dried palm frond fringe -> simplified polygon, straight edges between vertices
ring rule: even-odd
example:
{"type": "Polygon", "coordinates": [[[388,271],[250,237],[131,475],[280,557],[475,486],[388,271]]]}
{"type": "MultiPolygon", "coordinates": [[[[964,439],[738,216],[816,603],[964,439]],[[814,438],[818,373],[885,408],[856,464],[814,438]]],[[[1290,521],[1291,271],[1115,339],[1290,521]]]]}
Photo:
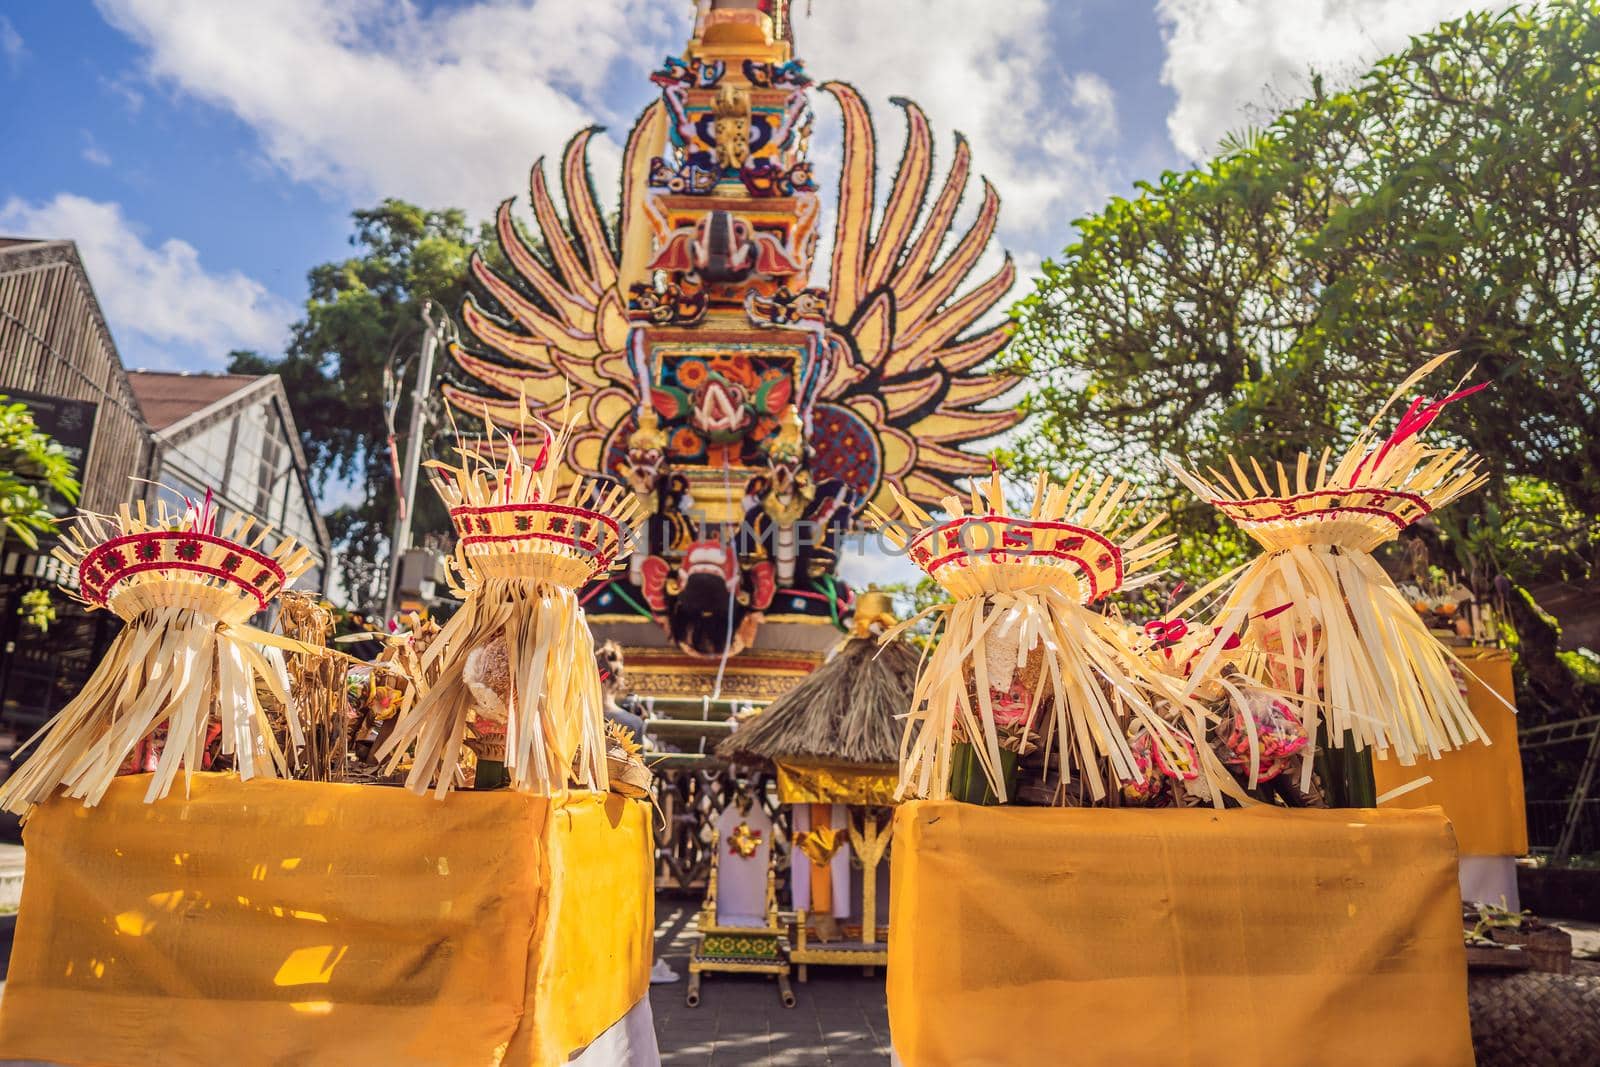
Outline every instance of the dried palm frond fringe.
{"type": "MultiPolygon", "coordinates": [[[[971,492],[970,502],[953,495],[940,502],[950,519],[938,524],[919,506],[896,491],[900,514],[919,531],[910,534],[886,513],[871,508],[871,517],[956,601],[923,612],[934,617],[937,643],[918,679],[900,749],[900,796],[947,797],[955,742],[968,740],[997,799],[1007,800],[1001,769],[1001,737],[990,692],[988,644],[1003,639],[1026,658],[1043,652],[1030,708],[1044,708],[1043,745],[1057,754],[1064,783],[1076,765],[1098,800],[1107,794],[1100,767],[1104,759],[1114,780],[1133,781],[1138,773],[1127,730],[1141,724],[1175,760],[1189,750],[1161,712],[1186,718],[1192,737],[1204,737],[1207,711],[1169,676],[1151,666],[1134,647],[1140,642],[1132,627],[1087,606],[1117,590],[1139,586],[1171,549],[1173,537],[1152,537],[1161,517],[1140,524],[1139,510],[1127,504],[1131,484],[1110,477],[1098,483],[1075,472],[1060,486],[1040,474],[1027,516],[1010,515],[998,472],[971,492]]],[[[1242,793],[1214,755],[1200,745],[1201,768],[1216,795],[1242,793]]],[[[885,637],[890,639],[918,620],[912,618],[885,637]]]]}
{"type": "Polygon", "coordinates": [[[0,791],[0,807],[23,815],[64,785],[71,796],[95,805],[139,743],[165,725],[166,736],[144,801],[166,797],[180,768],[188,774],[200,768],[211,715],[221,718],[222,753],[234,755],[239,777],[283,775],[286,766],[257,693],[257,681],[278,701],[287,701],[287,680],[280,657],[266,657],[255,644],[295,647],[293,642],[251,628],[245,623],[312,565],[310,553],[286,537],[265,548],[272,531],[237,513],[216,533],[217,517],[209,499],[173,514],[162,503],[153,518],[142,503],[113,517],[82,513],[54,555],[78,573],[80,599],[92,609],[111,609],[127,623],[79,694],[28,743],[38,748],[0,791]]]}
{"type": "Polygon", "coordinates": [[[288,657],[289,699],[286,715],[292,774],[299,778],[315,781],[344,781],[347,769],[348,745],[345,703],[348,657],[326,647],[333,628],[333,613],[312,594],[288,591],[282,594],[278,626],[284,635],[317,650],[288,657]]]}
{"type": "Polygon", "coordinates": [[[717,746],[717,755],[734,760],[825,759],[861,764],[893,763],[898,759],[901,728],[898,720],[911,705],[921,653],[902,637],[880,647],[871,636],[847,636],[834,654],[792,689],[783,694],[717,746]]]}
{"type": "MultiPolygon", "coordinates": [[[[1210,466],[1202,476],[1168,458],[1167,465],[1186,485],[1231,518],[1267,551],[1241,573],[1222,610],[1222,629],[1237,630],[1248,621],[1251,642],[1264,649],[1262,678],[1294,693],[1308,713],[1307,730],[1315,737],[1318,717],[1325,721],[1330,744],[1342,748],[1347,732],[1358,749],[1372,748],[1407,764],[1486,737],[1451,676],[1452,653],[1432,636],[1370,553],[1413,522],[1484,484],[1477,457],[1464,450],[1425,448],[1419,436],[1450,402],[1483,387],[1457,391],[1438,401],[1415,400],[1388,438],[1379,439],[1374,429],[1391,407],[1451,354],[1432,359],[1403,382],[1330,470],[1331,448],[1316,459],[1301,453],[1292,477],[1280,462],[1273,479],[1252,459],[1253,477],[1230,455],[1231,478],[1210,466]]],[[[1302,770],[1302,787],[1309,783],[1311,760],[1302,770]]]]}
{"type": "Polygon", "coordinates": [[[563,492],[557,484],[561,466],[549,458],[564,455],[570,426],[557,435],[538,422],[544,445],[534,462],[524,462],[518,442],[508,437],[504,448],[485,449],[458,442],[459,465],[430,461],[432,483],[447,506],[459,538],[450,574],[451,588],[464,602],[424,653],[421,665],[426,687],[417,701],[401,713],[393,733],[375,753],[392,771],[414,745],[414,760],[406,786],[421,794],[431,785],[440,798],[451,788],[469,725],[479,734],[505,732],[505,764],[514,788],[547,794],[566,788],[570,778],[589,789],[607,789],[603,703],[592,638],[575,590],[612,569],[632,548],[621,534],[638,504],[621,486],[607,489],[578,477],[563,492]],[[485,707],[463,681],[470,655],[503,642],[509,678],[500,707],[485,707]]]}

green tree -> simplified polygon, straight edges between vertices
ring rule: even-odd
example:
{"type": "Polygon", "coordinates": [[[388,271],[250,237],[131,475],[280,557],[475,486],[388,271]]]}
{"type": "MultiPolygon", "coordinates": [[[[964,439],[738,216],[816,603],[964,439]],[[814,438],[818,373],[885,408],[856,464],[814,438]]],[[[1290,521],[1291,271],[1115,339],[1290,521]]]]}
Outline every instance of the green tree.
{"type": "MultiPolygon", "coordinates": [[[[424,306],[431,301],[444,312],[454,313],[466,289],[468,256],[487,241],[485,231],[472,229],[461,210],[432,211],[391,198],[374,208],[353,212],[355,256],[311,268],[304,318],[296,324],[284,355],[232,352],[228,369],[237,373],[276,373],[283,378],[320,496],[342,501],[325,513],[345,590],[354,606],[370,611],[381,602],[387,577],[388,546],[397,504],[384,407],[385,369],[398,357],[415,356],[422,342],[424,306]]],[[[425,486],[418,492],[414,538],[449,529],[446,515],[425,486]]],[[[408,382],[394,417],[402,455],[414,391],[408,382]]],[[[437,393],[429,393],[424,402],[437,405],[437,393]]]]}
{"type": "Polygon", "coordinates": [[[55,530],[54,518],[45,494],[52,490],[71,504],[78,500],[80,489],[73,466],[62,446],[39,429],[26,405],[0,396],[0,545],[9,536],[15,536],[30,549],[38,548],[40,534],[55,530]]]}
{"type": "MultiPolygon", "coordinates": [[[[1185,547],[1179,562],[1201,574],[1249,550],[1207,507],[1180,494],[1156,464],[1162,453],[1213,462],[1228,450],[1273,459],[1347,440],[1423,355],[1458,348],[1457,373],[1472,365],[1493,387],[1451,409],[1441,428],[1486,456],[1494,481],[1421,531],[1440,562],[1456,567],[1482,592],[1501,576],[1520,584],[1597,576],[1596,516],[1600,514],[1600,123],[1600,1],[1554,0],[1546,5],[1464,17],[1417,38],[1344,90],[1313,77],[1311,96],[1200,169],[1163,175],[1077,224],[1077,239],[1045,269],[1036,291],[1016,307],[1013,358],[1038,386],[1029,401],[1035,437],[1022,452],[1046,467],[1084,459],[1166,488],[1185,547]]],[[[1557,671],[1552,651],[1528,673],[1550,701],[1600,703],[1592,692],[1573,697],[1571,675],[1557,671]]],[[[1546,624],[1516,596],[1526,661],[1529,633],[1546,624]]]]}

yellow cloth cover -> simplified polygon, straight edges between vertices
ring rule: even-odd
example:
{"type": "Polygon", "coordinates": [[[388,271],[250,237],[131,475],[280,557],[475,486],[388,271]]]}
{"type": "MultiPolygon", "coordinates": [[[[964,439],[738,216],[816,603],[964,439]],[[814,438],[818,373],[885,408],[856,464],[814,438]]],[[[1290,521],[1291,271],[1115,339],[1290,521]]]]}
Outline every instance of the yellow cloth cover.
{"type": "Polygon", "coordinates": [[[916,801],[897,809],[891,879],[895,928],[889,943],[888,1000],[893,1044],[907,1066],[1031,1064],[1263,1067],[1368,1064],[1472,1064],[1455,848],[1448,823],[1438,811],[987,808],[947,801],[916,801]]]}
{"type": "Polygon", "coordinates": [[[1467,671],[1469,707],[1493,743],[1489,745],[1472,744],[1444,753],[1438,760],[1421,760],[1408,768],[1392,760],[1374,761],[1374,778],[1379,795],[1426,775],[1434,781],[1396,798],[1383,807],[1413,808],[1436,805],[1442,807],[1454,826],[1462,856],[1523,856],[1528,850],[1523,774],[1517,737],[1517,717],[1506,704],[1514,705],[1511,656],[1500,649],[1457,649],[1457,653],[1467,671]]]}
{"type": "Polygon", "coordinates": [[[0,1057],[82,1064],[558,1064],[621,1018],[647,991],[654,920],[648,807],[608,795],[574,794],[560,801],[511,792],[453,794],[443,802],[400,789],[273,780],[241,783],[230,775],[195,775],[191,795],[142,804],[145,776],[117,780],[97,809],[56,798],[37,810],[26,829],[27,875],[0,1020],[0,1057]]]}
{"type": "Polygon", "coordinates": [[[871,806],[893,806],[897,785],[897,769],[892,765],[859,765],[818,761],[794,762],[776,759],[778,797],[781,804],[817,803],[871,806]]]}

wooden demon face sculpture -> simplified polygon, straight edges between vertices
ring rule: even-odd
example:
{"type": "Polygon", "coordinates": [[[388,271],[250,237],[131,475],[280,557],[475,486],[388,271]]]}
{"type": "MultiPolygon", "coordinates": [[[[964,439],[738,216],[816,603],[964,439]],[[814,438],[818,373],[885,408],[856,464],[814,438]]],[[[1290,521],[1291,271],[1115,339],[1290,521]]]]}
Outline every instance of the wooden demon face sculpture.
{"type": "Polygon", "coordinates": [[[742,569],[735,549],[714,540],[691,544],[676,567],[656,555],[648,558],[644,566],[644,593],[653,613],[663,621],[674,643],[688,655],[710,658],[737,654],[752,642],[762,619],[762,612],[770,605],[777,590],[770,561],[742,569]]]}

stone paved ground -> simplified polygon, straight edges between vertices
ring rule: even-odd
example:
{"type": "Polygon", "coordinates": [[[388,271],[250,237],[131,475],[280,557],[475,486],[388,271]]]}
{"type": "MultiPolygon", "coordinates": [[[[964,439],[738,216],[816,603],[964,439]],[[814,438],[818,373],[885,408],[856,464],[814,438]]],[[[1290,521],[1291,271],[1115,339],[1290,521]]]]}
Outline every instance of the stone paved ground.
{"type": "Polygon", "coordinates": [[[651,986],[651,1004],[663,1065],[688,1065],[829,1065],[833,1067],[880,1067],[889,1061],[888,1019],[883,976],[865,978],[859,969],[811,967],[807,984],[791,979],[798,1003],[794,1009],[783,1008],[775,981],[761,976],[708,974],[702,979],[700,1007],[690,1009],[683,1002],[698,902],[663,895],[657,902],[657,950],[683,978],[677,983],[651,986]]]}

